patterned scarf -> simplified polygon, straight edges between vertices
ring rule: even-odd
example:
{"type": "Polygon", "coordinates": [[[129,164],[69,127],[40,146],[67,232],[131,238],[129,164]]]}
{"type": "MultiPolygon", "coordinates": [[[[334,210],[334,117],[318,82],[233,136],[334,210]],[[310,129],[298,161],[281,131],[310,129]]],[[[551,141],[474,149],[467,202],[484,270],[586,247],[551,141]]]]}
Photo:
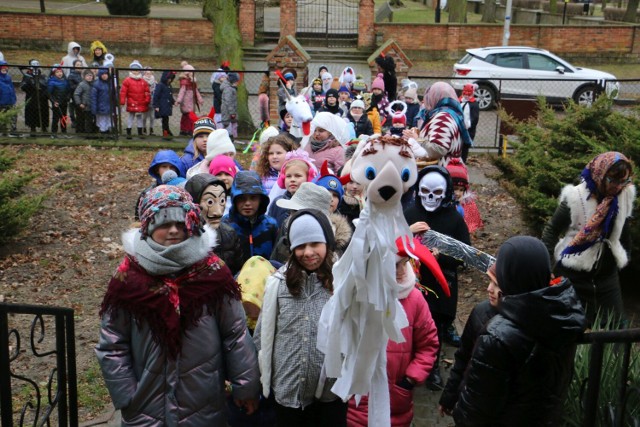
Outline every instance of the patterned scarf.
{"type": "MultiPolygon", "coordinates": [[[[583,252],[599,241],[607,237],[611,231],[613,224],[618,212],[618,196],[625,187],[630,184],[630,181],[616,183],[602,199],[597,206],[595,212],[569,244],[562,252],[562,257],[583,252]]],[[[590,192],[588,198],[599,195],[599,189],[604,188],[606,175],[610,168],[620,161],[631,163],[624,155],[618,152],[606,152],[595,157],[583,170],[581,176],[590,192]]]]}

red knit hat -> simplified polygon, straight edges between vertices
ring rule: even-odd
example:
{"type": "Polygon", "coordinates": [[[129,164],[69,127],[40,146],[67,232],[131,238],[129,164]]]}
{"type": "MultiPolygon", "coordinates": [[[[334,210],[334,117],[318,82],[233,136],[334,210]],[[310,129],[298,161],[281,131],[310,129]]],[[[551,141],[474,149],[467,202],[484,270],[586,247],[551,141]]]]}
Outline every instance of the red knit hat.
{"type": "Polygon", "coordinates": [[[394,114],[392,120],[392,124],[401,124],[406,126],[406,116],[403,114],[394,114]]]}
{"type": "Polygon", "coordinates": [[[454,185],[461,185],[465,187],[465,189],[469,187],[468,171],[466,165],[463,164],[459,158],[452,158],[449,162],[446,167],[447,170],[451,176],[454,185]]]}

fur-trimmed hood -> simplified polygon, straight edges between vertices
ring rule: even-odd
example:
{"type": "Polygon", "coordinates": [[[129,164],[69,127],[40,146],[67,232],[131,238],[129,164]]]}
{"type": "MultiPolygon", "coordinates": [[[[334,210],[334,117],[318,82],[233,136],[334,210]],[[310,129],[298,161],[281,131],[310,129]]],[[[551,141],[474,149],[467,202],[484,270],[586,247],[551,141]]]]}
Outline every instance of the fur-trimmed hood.
{"type": "Polygon", "coordinates": [[[339,213],[334,212],[329,217],[335,237],[336,244],[336,248],[338,252],[343,253],[346,249],[350,242],[353,232],[351,227],[346,217],[339,213]]]}

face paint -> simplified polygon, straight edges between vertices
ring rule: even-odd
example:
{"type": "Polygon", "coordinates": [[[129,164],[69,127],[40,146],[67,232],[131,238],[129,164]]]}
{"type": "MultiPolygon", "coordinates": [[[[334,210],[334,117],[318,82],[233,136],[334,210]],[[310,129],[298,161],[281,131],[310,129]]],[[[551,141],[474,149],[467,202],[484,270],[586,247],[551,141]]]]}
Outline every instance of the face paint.
{"type": "Polygon", "coordinates": [[[432,212],[439,208],[445,195],[447,188],[446,178],[437,172],[429,172],[419,181],[419,195],[422,205],[427,211],[432,212]]]}
{"type": "Polygon", "coordinates": [[[214,228],[218,228],[220,224],[221,219],[224,214],[227,198],[223,187],[216,185],[211,185],[206,187],[201,197],[200,204],[202,215],[207,223],[214,228]]]}

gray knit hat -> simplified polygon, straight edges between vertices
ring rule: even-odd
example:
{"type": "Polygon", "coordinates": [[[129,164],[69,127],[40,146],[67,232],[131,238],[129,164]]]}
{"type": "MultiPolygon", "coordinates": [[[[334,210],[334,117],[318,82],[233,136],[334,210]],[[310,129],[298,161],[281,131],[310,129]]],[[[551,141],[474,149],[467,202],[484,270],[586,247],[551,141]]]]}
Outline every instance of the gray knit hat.
{"type": "Polygon", "coordinates": [[[314,242],[328,243],[323,229],[318,220],[313,215],[303,215],[292,219],[294,220],[289,224],[289,230],[290,250],[294,250],[298,246],[308,243],[316,243],[314,242]]]}
{"type": "Polygon", "coordinates": [[[168,207],[160,209],[154,216],[153,219],[149,224],[148,227],[148,235],[151,235],[156,228],[161,225],[170,222],[180,222],[184,223],[185,219],[186,213],[184,209],[180,207],[168,207]]]}

